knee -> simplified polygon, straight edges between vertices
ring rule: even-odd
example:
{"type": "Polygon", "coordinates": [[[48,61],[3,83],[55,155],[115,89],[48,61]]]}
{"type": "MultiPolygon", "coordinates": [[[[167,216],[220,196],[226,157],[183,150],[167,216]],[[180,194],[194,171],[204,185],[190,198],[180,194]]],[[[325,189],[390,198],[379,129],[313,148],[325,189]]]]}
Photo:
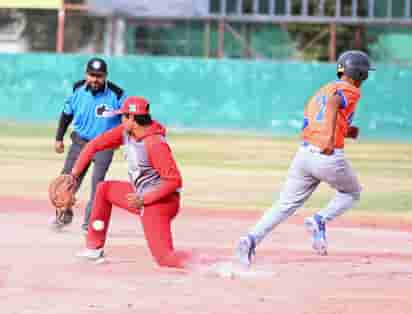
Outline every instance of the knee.
{"type": "Polygon", "coordinates": [[[355,201],[359,201],[360,200],[360,196],[362,191],[362,187],[359,182],[358,182],[356,186],[356,187],[355,191],[351,193],[355,201]]]}
{"type": "Polygon", "coordinates": [[[160,267],[167,267],[180,268],[184,268],[185,264],[185,260],[184,256],[180,256],[173,251],[159,256],[155,256],[155,259],[157,263],[160,267]]]}
{"type": "Polygon", "coordinates": [[[165,255],[155,256],[155,259],[157,263],[160,267],[174,267],[172,258],[171,254],[163,254],[165,255]]]}
{"type": "Polygon", "coordinates": [[[350,194],[354,200],[355,201],[359,201],[360,199],[361,191],[356,191],[358,192],[354,192],[350,193],[350,194]]]}
{"type": "Polygon", "coordinates": [[[359,201],[360,199],[360,197],[361,191],[359,190],[351,192],[344,192],[340,191],[337,193],[342,195],[342,197],[350,198],[354,201],[359,201]]]}
{"type": "Polygon", "coordinates": [[[359,201],[360,199],[360,197],[362,190],[361,186],[358,184],[356,189],[354,189],[356,190],[350,193],[350,194],[354,200],[355,201],[359,201]]]}
{"type": "Polygon", "coordinates": [[[282,215],[286,215],[289,216],[295,213],[296,211],[301,205],[300,203],[283,200],[284,201],[279,201],[277,205],[276,205],[278,209],[276,210],[279,211],[282,215]]]}

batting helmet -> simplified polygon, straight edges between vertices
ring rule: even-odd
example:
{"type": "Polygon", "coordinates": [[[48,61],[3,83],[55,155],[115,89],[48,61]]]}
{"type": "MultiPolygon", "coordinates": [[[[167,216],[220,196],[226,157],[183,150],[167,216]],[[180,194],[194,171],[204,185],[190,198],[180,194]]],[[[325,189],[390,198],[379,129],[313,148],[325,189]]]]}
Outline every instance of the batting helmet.
{"type": "Polygon", "coordinates": [[[345,52],[340,55],[337,61],[337,74],[340,79],[343,74],[355,80],[360,81],[366,80],[368,77],[368,72],[375,69],[371,67],[368,55],[361,51],[355,50],[351,50],[345,52]]]}

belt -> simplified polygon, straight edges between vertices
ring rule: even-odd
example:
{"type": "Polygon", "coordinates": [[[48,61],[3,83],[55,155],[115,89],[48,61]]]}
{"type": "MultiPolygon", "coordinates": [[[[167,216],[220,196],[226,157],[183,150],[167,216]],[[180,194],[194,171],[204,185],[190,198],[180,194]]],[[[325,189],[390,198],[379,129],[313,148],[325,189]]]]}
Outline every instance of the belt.
{"type": "MultiPolygon", "coordinates": [[[[314,153],[322,154],[322,149],[314,145],[304,141],[302,144],[302,147],[307,151],[314,153]]],[[[334,150],[334,154],[337,153],[341,154],[345,151],[343,149],[335,148],[334,150]]]]}

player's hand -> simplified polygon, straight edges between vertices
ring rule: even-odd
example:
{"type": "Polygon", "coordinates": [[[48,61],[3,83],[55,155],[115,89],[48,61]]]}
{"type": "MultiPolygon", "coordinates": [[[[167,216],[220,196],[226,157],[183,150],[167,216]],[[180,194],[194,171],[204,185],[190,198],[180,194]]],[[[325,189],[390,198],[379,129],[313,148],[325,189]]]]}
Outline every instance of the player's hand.
{"type": "Polygon", "coordinates": [[[334,152],[334,148],[325,148],[322,153],[322,154],[327,155],[332,155],[334,152]]]}
{"type": "Polygon", "coordinates": [[[354,126],[350,126],[347,131],[346,137],[348,138],[357,139],[359,135],[359,128],[354,126]]]}
{"type": "Polygon", "coordinates": [[[325,147],[322,152],[322,154],[328,155],[332,155],[334,152],[334,141],[328,141],[327,145],[325,147]]]}
{"type": "Polygon", "coordinates": [[[64,152],[64,145],[63,141],[56,141],[55,144],[55,152],[60,154],[64,152]]]}
{"type": "Polygon", "coordinates": [[[139,197],[139,196],[134,193],[131,193],[126,195],[126,198],[129,206],[131,207],[141,209],[139,208],[143,207],[143,199],[139,197]]]}

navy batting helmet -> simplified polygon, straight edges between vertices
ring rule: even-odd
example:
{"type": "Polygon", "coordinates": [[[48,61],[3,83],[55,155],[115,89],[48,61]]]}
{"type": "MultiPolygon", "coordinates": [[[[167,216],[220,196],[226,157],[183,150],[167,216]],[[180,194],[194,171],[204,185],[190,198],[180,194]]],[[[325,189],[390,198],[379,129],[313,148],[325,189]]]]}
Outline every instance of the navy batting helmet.
{"type": "Polygon", "coordinates": [[[366,80],[368,77],[368,72],[375,69],[371,67],[368,55],[361,51],[355,50],[351,50],[345,52],[340,55],[337,61],[337,74],[340,79],[343,74],[355,80],[360,81],[366,80]]]}

